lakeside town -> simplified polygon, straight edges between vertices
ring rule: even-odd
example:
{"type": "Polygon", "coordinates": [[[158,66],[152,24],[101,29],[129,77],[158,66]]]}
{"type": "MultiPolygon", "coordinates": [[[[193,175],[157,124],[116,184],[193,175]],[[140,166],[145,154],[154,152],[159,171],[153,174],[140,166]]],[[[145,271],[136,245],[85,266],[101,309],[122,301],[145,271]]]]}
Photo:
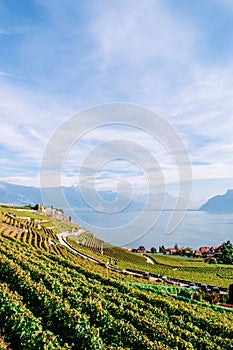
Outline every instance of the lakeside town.
{"type": "Polygon", "coordinates": [[[189,247],[179,247],[176,243],[174,247],[169,247],[167,248],[163,245],[159,247],[158,252],[156,247],[152,247],[149,251],[143,246],[140,246],[136,249],[128,247],[123,247],[128,251],[139,253],[152,253],[156,254],[175,255],[183,257],[194,258],[201,258],[205,261],[213,264],[218,263],[233,264],[233,245],[229,240],[218,246],[202,246],[198,249],[194,249],[189,247]]]}

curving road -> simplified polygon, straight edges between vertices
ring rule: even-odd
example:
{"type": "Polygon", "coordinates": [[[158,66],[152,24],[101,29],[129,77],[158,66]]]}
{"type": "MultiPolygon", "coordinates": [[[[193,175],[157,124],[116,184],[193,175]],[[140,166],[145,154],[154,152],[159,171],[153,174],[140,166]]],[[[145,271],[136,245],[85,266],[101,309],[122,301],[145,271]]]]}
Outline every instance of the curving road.
{"type": "MultiPolygon", "coordinates": [[[[73,252],[80,255],[80,256],[93,262],[102,265],[104,264],[102,262],[97,260],[86,254],[81,252],[75,248],[74,248],[66,241],[66,237],[72,234],[73,235],[77,235],[82,232],[83,232],[83,229],[79,229],[79,230],[73,233],[69,232],[68,231],[57,234],[60,244],[61,244],[65,246],[73,252]]],[[[121,273],[125,273],[137,276],[138,277],[142,277],[145,272],[145,271],[130,269],[127,268],[124,270],[121,269],[111,265],[108,265],[108,268],[117,271],[121,273]]],[[[176,283],[182,284],[182,286],[189,287],[189,283],[194,281],[181,280],[183,279],[166,276],[166,280],[171,282],[176,283]]],[[[152,280],[163,279],[163,276],[156,274],[151,273],[150,275],[150,279],[152,280]]],[[[220,292],[224,294],[228,292],[228,288],[219,287],[220,292]]],[[[155,263],[148,257],[146,257],[148,263],[155,263]]],[[[197,287],[200,287],[201,283],[196,283],[197,287]]],[[[208,288],[212,288],[213,286],[208,285],[208,288]]]]}
{"type": "Polygon", "coordinates": [[[71,232],[65,231],[67,232],[62,232],[58,234],[57,235],[58,238],[60,243],[61,244],[65,246],[70,250],[75,253],[83,257],[84,258],[89,260],[95,263],[99,264],[101,262],[95,259],[90,256],[83,253],[78,250],[70,245],[66,240],[66,237],[71,235],[77,235],[84,231],[82,230],[84,229],[79,229],[78,231],[70,233],[71,232]]]}

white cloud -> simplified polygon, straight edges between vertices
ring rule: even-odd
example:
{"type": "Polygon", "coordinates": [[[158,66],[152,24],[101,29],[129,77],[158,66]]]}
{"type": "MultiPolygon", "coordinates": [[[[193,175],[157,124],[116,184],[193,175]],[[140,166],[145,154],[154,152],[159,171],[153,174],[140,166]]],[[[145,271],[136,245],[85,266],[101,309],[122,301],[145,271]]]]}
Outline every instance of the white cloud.
{"type": "Polygon", "coordinates": [[[39,187],[40,182],[39,181],[39,176],[20,176],[16,174],[13,175],[15,176],[12,176],[0,177],[0,181],[7,182],[20,185],[27,186],[34,186],[39,187]]]}
{"type": "MultiPolygon", "coordinates": [[[[206,32],[204,40],[199,27],[187,16],[182,18],[171,12],[166,2],[149,0],[108,3],[104,1],[87,5],[69,1],[69,7],[66,2],[44,0],[35,2],[45,10],[46,18],[43,25],[36,23],[33,29],[27,27],[27,33],[21,38],[22,44],[18,53],[20,63],[16,66],[11,77],[23,75],[24,79],[15,81],[8,79],[8,69],[2,68],[0,92],[1,144],[8,152],[3,159],[26,158],[28,167],[38,165],[43,153],[44,147],[54,131],[76,110],[98,103],[120,100],[139,103],[157,110],[171,122],[183,139],[193,162],[194,179],[225,178],[232,172],[232,156],[233,102],[232,98],[233,84],[233,66],[229,55],[224,58],[224,63],[214,64],[201,55],[200,49],[208,39],[206,32]],[[209,164],[200,166],[200,162],[209,164]]],[[[168,183],[177,180],[177,172],[170,158],[163,146],[148,135],[140,131],[113,127],[93,131],[87,134],[67,158],[67,176],[62,177],[65,184],[77,181],[76,175],[72,176],[72,170],[77,171],[79,164],[96,145],[102,141],[123,138],[136,142],[152,152],[163,169],[168,183]]],[[[134,177],[129,166],[127,175],[135,183],[141,184],[141,176],[134,177]]],[[[106,172],[99,183],[103,187],[105,180],[111,181],[110,173],[106,172]]],[[[24,177],[15,176],[16,181],[29,181],[28,168],[24,177]]],[[[138,160],[143,159],[143,152],[138,152],[138,160]]],[[[120,176],[112,174],[113,183],[120,176]]],[[[109,155],[116,153],[115,150],[108,150],[109,155]]],[[[2,28],[2,34],[8,33],[6,28],[2,28]]],[[[231,6],[230,2],[224,1],[225,6],[231,6]]],[[[8,178],[13,180],[13,175],[9,174],[8,178]]]]}

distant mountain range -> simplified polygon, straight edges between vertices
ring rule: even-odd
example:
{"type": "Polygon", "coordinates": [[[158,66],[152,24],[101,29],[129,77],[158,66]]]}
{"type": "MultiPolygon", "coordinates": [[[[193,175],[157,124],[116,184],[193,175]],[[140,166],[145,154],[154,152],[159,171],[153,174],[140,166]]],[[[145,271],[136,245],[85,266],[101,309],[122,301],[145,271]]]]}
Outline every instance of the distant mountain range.
{"type": "MultiPolygon", "coordinates": [[[[34,206],[38,203],[42,203],[42,198],[40,188],[29,186],[16,185],[5,182],[0,182],[0,203],[3,203],[15,205],[30,205],[34,206]]],[[[211,198],[199,208],[200,211],[219,212],[233,212],[233,189],[229,189],[224,195],[217,195],[211,198]]],[[[118,195],[116,192],[110,190],[97,192],[98,196],[94,195],[91,191],[86,189],[85,191],[89,198],[91,198],[95,208],[101,209],[103,202],[102,204],[101,198],[106,203],[106,207],[110,206],[117,211],[121,203],[117,203],[118,195]],[[114,201],[116,205],[114,208],[114,201]]],[[[83,198],[80,190],[78,186],[62,187],[65,197],[70,207],[83,210],[90,210],[90,207],[83,198]]],[[[129,204],[125,206],[124,211],[139,211],[144,210],[147,199],[147,194],[133,194],[133,198],[127,198],[127,195],[125,194],[122,202],[127,203],[129,200],[129,204]]],[[[160,210],[163,202],[163,194],[150,194],[150,199],[154,208],[148,206],[147,210],[160,210]]],[[[163,207],[164,210],[171,210],[174,208],[177,198],[166,193],[165,200],[163,207]]],[[[50,189],[47,191],[51,191],[51,203],[46,203],[49,205],[60,208],[60,203],[56,200],[56,196],[52,195],[54,189],[50,189]]],[[[61,208],[65,210],[67,208],[61,208]]]]}
{"type": "MultiPolygon", "coordinates": [[[[17,185],[4,182],[0,182],[0,203],[3,203],[15,205],[30,205],[34,206],[38,203],[42,203],[42,196],[39,188],[30,186],[17,185]]],[[[125,211],[140,211],[144,209],[146,205],[147,198],[147,194],[133,194],[133,198],[128,198],[126,194],[122,194],[122,202],[118,203],[118,193],[111,191],[101,191],[97,192],[98,196],[94,195],[91,191],[86,189],[85,191],[89,198],[91,198],[93,203],[96,208],[101,208],[103,204],[102,200],[104,200],[106,207],[110,206],[117,211],[119,204],[120,209],[122,203],[130,203],[125,206],[125,211]],[[114,207],[114,202],[116,202],[116,206],[114,207]]],[[[78,186],[71,186],[69,187],[62,187],[66,199],[70,207],[78,209],[90,209],[90,207],[83,198],[78,186]]],[[[163,204],[164,194],[150,194],[150,199],[153,206],[146,208],[149,209],[160,210],[162,206],[166,210],[170,210],[174,208],[177,198],[173,197],[166,192],[165,201],[163,204]]],[[[49,205],[60,208],[59,202],[56,200],[56,196],[52,196],[54,189],[49,189],[51,200],[52,203],[46,203],[49,205]]]]}
{"type": "Polygon", "coordinates": [[[0,182],[0,203],[10,204],[15,205],[34,205],[42,202],[40,191],[40,189],[35,187],[17,185],[4,182],[0,182]]]}
{"type": "Polygon", "coordinates": [[[233,190],[231,189],[229,189],[225,194],[221,195],[217,195],[211,198],[199,208],[200,211],[219,212],[233,212],[233,190]]]}

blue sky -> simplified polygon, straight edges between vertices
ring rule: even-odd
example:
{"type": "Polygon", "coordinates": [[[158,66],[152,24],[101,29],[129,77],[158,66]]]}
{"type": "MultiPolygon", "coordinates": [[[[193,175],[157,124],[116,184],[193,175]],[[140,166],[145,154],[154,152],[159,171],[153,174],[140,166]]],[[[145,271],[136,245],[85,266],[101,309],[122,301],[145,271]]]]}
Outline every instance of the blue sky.
{"type": "MultiPolygon", "coordinates": [[[[91,106],[111,102],[135,103],[154,110],[173,126],[184,142],[191,160],[193,172],[193,203],[199,203],[212,195],[233,187],[233,132],[233,4],[231,0],[192,1],[178,0],[113,1],[39,0],[0,0],[0,107],[1,129],[0,148],[1,180],[20,184],[39,185],[40,164],[46,145],[57,128],[72,115],[91,106]]],[[[153,149],[153,140],[136,130],[111,126],[88,134],[68,153],[64,167],[63,184],[70,185],[77,182],[77,173],[81,160],[94,145],[116,137],[120,131],[123,138],[136,139],[149,149],[153,149]]],[[[127,167],[121,161],[109,163],[98,176],[98,188],[114,189],[119,179],[131,179],[139,192],[145,188],[142,169],[137,169],[132,164],[127,167]]],[[[174,170],[169,168],[170,161],[160,146],[155,150],[156,157],[164,172],[168,190],[175,195],[174,184],[179,180],[174,170]]]]}

